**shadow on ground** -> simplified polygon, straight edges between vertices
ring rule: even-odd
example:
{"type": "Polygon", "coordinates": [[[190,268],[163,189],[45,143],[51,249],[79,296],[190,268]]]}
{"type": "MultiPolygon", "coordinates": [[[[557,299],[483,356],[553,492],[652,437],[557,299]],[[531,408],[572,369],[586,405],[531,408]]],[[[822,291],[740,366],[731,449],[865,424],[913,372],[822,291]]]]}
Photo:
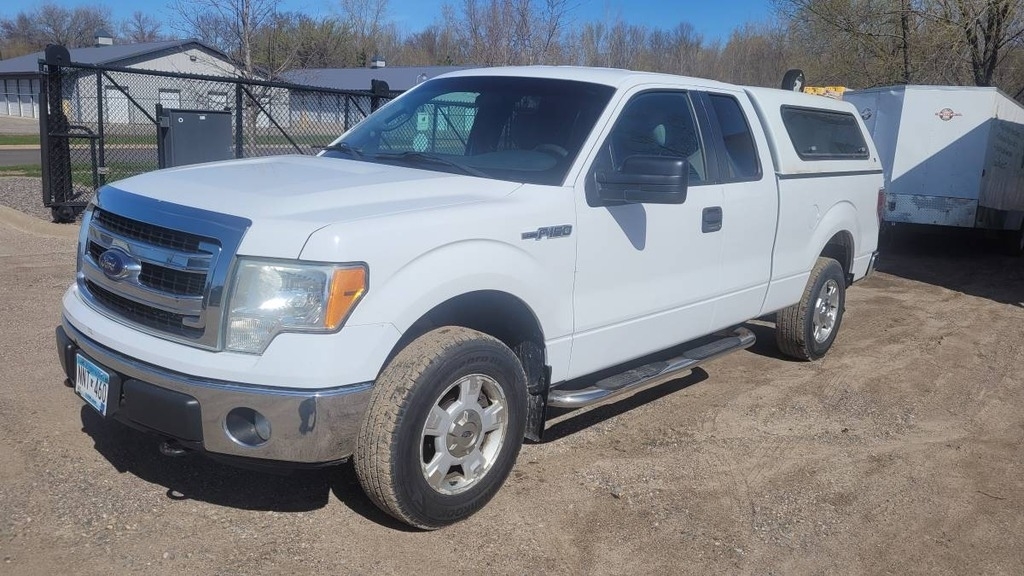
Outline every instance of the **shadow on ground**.
{"type": "Polygon", "coordinates": [[[710,377],[706,371],[698,367],[685,376],[636,393],[632,396],[593,408],[575,411],[571,410],[552,408],[548,409],[548,418],[549,422],[542,439],[542,443],[553,442],[615,417],[706,380],[710,377]]]}
{"type": "Polygon", "coordinates": [[[1005,245],[1001,239],[994,238],[981,231],[941,227],[926,227],[909,226],[895,228],[884,240],[877,269],[882,272],[903,278],[946,288],[969,295],[1024,308],[1024,258],[1005,255],[1005,245]]]}
{"type": "Polygon", "coordinates": [[[159,453],[160,437],[134,430],[117,421],[105,420],[87,405],[81,409],[82,430],[93,439],[96,450],[119,472],[131,474],[151,483],[167,488],[167,497],[174,500],[194,500],[244,510],[288,512],[303,512],[319,509],[327,505],[332,494],[351,510],[373,522],[396,529],[409,529],[379,510],[363,492],[350,463],[317,469],[299,469],[251,470],[222,463],[193,452],[180,457],[167,457],[159,453]]]}

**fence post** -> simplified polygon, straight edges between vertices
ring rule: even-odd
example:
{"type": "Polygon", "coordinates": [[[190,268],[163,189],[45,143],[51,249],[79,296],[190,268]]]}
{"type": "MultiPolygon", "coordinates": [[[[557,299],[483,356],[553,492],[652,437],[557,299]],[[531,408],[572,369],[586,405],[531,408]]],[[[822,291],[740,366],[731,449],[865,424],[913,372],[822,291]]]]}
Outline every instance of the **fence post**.
{"type": "Polygon", "coordinates": [[[48,83],[46,72],[45,62],[41,59],[38,63],[40,90],[38,119],[39,119],[41,177],[42,188],[41,192],[43,205],[48,208],[52,203],[52,199],[48,167],[49,163],[49,117],[48,110],[49,96],[48,83]]]}
{"type": "Polygon", "coordinates": [[[235,82],[235,96],[236,100],[235,109],[235,158],[244,158],[243,141],[243,95],[242,84],[235,82]]]}
{"type": "Polygon", "coordinates": [[[158,169],[162,169],[167,168],[165,142],[164,142],[169,125],[164,117],[163,106],[159,101],[155,106],[155,112],[157,121],[156,125],[157,145],[157,155],[158,169]]]}
{"type": "Polygon", "coordinates": [[[102,71],[96,71],[97,120],[98,152],[98,159],[94,168],[99,177],[101,185],[106,183],[105,143],[104,108],[104,92],[102,71]]]}
{"type": "Polygon", "coordinates": [[[74,209],[62,205],[71,200],[73,196],[71,163],[69,141],[69,122],[64,110],[62,100],[62,80],[61,67],[70,64],[70,54],[65,47],[52,44],[46,47],[45,56],[47,92],[46,147],[44,153],[47,157],[46,163],[48,194],[44,190],[44,206],[50,206],[54,221],[73,221],[75,216],[74,209]]]}
{"type": "Polygon", "coordinates": [[[371,91],[372,95],[371,100],[371,113],[377,110],[380,106],[382,97],[388,97],[390,93],[390,89],[388,83],[382,80],[371,79],[371,91]]]}

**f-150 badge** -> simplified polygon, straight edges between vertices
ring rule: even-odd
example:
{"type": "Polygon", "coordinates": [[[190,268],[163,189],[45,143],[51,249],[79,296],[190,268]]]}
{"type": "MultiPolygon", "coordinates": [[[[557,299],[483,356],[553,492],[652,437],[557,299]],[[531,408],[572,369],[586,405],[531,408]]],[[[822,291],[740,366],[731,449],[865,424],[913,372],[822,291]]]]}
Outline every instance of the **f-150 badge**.
{"type": "Polygon", "coordinates": [[[520,235],[523,240],[541,240],[547,238],[559,238],[571,236],[572,231],[572,225],[559,225],[557,226],[540,227],[536,231],[524,232],[520,235]]]}

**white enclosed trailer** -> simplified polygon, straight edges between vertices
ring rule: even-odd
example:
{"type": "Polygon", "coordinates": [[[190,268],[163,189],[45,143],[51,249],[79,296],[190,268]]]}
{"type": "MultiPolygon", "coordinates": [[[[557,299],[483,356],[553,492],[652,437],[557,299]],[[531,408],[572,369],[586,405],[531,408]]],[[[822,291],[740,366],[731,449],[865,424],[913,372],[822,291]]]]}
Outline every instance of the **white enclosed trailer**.
{"type": "Polygon", "coordinates": [[[858,108],[874,140],[884,167],[886,193],[883,217],[886,222],[924,224],[1010,231],[1017,246],[1024,247],[1024,107],[995,88],[906,85],[845,92],[842,98],[858,108]]]}

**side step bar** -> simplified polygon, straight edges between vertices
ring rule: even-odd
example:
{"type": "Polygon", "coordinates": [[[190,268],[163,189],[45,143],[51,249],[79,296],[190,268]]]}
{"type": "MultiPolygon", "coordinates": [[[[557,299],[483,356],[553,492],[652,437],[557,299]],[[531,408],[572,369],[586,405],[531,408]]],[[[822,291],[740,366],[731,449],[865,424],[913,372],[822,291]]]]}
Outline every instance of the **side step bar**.
{"type": "Polygon", "coordinates": [[[732,334],[685,352],[678,357],[645,365],[599,380],[591,387],[572,390],[550,389],[548,397],[548,406],[571,409],[584,407],[603,402],[628,393],[633,393],[668,381],[680,374],[708,361],[733,352],[745,349],[753,345],[756,339],[754,334],[746,328],[737,328],[732,334]]]}

